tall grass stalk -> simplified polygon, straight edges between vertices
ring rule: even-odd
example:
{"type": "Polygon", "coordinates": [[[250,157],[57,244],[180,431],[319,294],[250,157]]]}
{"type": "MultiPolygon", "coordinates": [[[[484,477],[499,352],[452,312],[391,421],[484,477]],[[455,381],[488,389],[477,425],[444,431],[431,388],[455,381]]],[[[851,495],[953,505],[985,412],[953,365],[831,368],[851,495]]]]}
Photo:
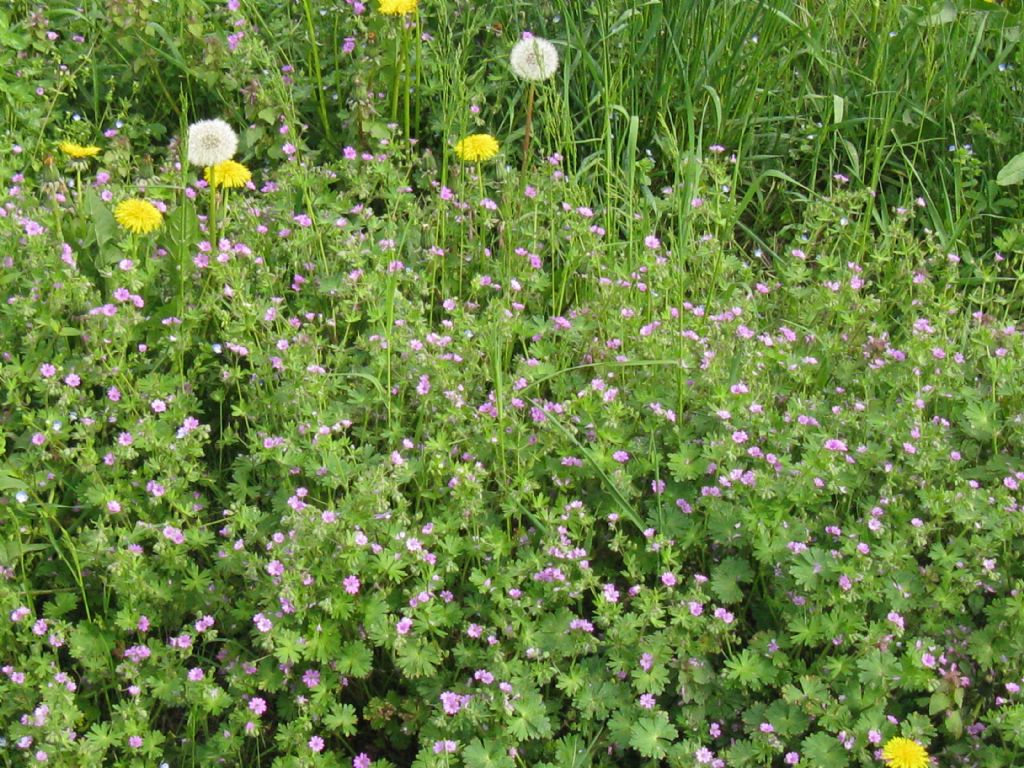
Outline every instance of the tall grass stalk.
{"type": "Polygon", "coordinates": [[[309,50],[312,62],[312,66],[316,91],[316,100],[325,138],[328,143],[333,143],[332,132],[327,110],[327,95],[325,90],[319,51],[319,45],[315,28],[313,10],[311,0],[302,0],[303,11],[305,19],[309,50]]]}

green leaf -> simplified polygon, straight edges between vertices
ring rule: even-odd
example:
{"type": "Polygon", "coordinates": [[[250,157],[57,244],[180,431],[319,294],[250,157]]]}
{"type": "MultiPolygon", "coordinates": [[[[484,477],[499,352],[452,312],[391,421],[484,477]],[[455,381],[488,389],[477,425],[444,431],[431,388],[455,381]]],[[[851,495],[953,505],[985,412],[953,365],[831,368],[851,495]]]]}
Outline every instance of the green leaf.
{"type": "Polygon", "coordinates": [[[88,754],[94,756],[102,756],[108,750],[114,746],[116,740],[111,733],[111,727],[109,723],[94,723],[86,734],[82,742],[82,750],[88,754]]]}
{"type": "Polygon", "coordinates": [[[293,664],[302,660],[303,656],[303,647],[301,643],[301,636],[296,632],[285,629],[281,629],[277,631],[277,645],[274,652],[276,658],[283,663],[288,664],[293,664]]]}
{"type": "Polygon", "coordinates": [[[963,415],[968,424],[966,431],[971,436],[979,440],[986,441],[990,440],[997,430],[997,419],[995,407],[991,403],[974,400],[969,402],[964,410],[963,415]]]}
{"type": "Polygon", "coordinates": [[[87,621],[82,621],[70,632],[69,647],[71,655],[80,662],[87,671],[94,672],[106,671],[110,666],[114,639],[111,633],[102,629],[95,624],[87,621]]]}
{"type": "Polygon", "coordinates": [[[774,725],[777,734],[784,739],[802,734],[806,731],[811,719],[798,707],[777,699],[766,709],[764,720],[770,722],[774,725]]]}
{"type": "Polygon", "coordinates": [[[871,688],[885,688],[897,672],[894,656],[888,653],[884,654],[877,648],[873,648],[863,657],[857,660],[856,665],[860,671],[858,677],[859,681],[871,688]]]}
{"type": "Polygon", "coordinates": [[[230,706],[233,702],[232,697],[222,688],[218,686],[213,686],[208,688],[200,701],[200,705],[204,713],[216,716],[220,714],[230,706]]]}
{"type": "MultiPolygon", "coordinates": [[[[200,235],[197,214],[194,203],[186,197],[176,209],[168,216],[164,231],[164,241],[170,256],[170,263],[176,272],[180,271],[182,267],[190,262],[195,249],[200,239],[200,235]]],[[[183,314],[184,310],[180,305],[175,311],[179,314],[183,314]]],[[[182,276],[178,274],[176,279],[181,280],[182,276]]]]}
{"type": "Polygon", "coordinates": [[[337,629],[330,624],[322,627],[309,638],[306,654],[306,658],[313,659],[325,665],[334,659],[340,640],[337,629]]]}
{"type": "Polygon", "coordinates": [[[951,703],[949,697],[945,694],[937,690],[930,698],[929,705],[929,715],[934,715],[948,709],[951,703]]]}
{"type": "Polygon", "coordinates": [[[62,592],[56,594],[52,601],[47,602],[44,606],[43,611],[44,616],[52,620],[59,619],[76,609],[79,603],[79,598],[77,594],[72,592],[62,592]]]}
{"type": "Polygon", "coordinates": [[[790,637],[794,642],[807,647],[814,645],[824,637],[824,632],[822,626],[822,622],[819,616],[812,615],[807,617],[796,616],[790,619],[790,637]]]}
{"type": "Polygon", "coordinates": [[[961,713],[958,711],[953,711],[948,714],[944,721],[944,726],[947,732],[955,739],[960,739],[963,733],[963,725],[961,713]]]}
{"type": "Polygon", "coordinates": [[[406,677],[413,679],[433,675],[444,658],[441,650],[436,644],[428,642],[418,642],[414,641],[402,645],[397,654],[397,664],[406,677]]]}
{"type": "Polygon", "coordinates": [[[119,239],[119,232],[117,223],[113,215],[93,188],[87,187],[83,193],[85,208],[92,225],[92,233],[101,255],[101,262],[106,265],[111,265],[120,258],[120,252],[112,245],[119,239]]]}
{"type": "Polygon", "coordinates": [[[475,738],[466,747],[463,753],[463,758],[466,768],[514,768],[515,764],[509,756],[502,742],[489,738],[487,747],[479,738],[475,738]]]}
{"type": "Polygon", "coordinates": [[[713,570],[710,581],[712,590],[723,603],[736,603],[743,600],[743,592],[739,584],[751,581],[753,573],[748,562],[744,559],[730,557],[725,559],[713,570]]]}
{"type": "Polygon", "coordinates": [[[642,717],[631,727],[629,744],[643,756],[652,759],[662,759],[667,753],[667,748],[678,735],[677,729],[669,722],[667,714],[659,711],[654,717],[642,717]]]}
{"type": "Polygon", "coordinates": [[[0,542],[0,563],[5,564],[13,564],[19,561],[21,557],[32,552],[40,551],[44,551],[52,549],[51,544],[23,544],[16,541],[0,542]]]}
{"type": "Polygon", "coordinates": [[[681,444],[678,451],[669,455],[667,465],[674,479],[678,482],[687,482],[703,475],[707,467],[707,461],[701,460],[700,448],[691,443],[681,444]]]}
{"type": "Polygon", "coordinates": [[[528,690],[521,693],[513,706],[514,713],[509,723],[509,731],[519,740],[526,740],[540,738],[549,738],[552,734],[552,727],[546,712],[544,701],[540,694],[535,691],[528,690]]]}
{"type": "Polygon", "coordinates": [[[345,703],[340,703],[334,705],[331,709],[330,714],[325,717],[324,722],[327,729],[334,732],[339,732],[346,737],[351,737],[357,732],[358,715],[355,709],[351,704],[345,703]]]}
{"type": "Polygon", "coordinates": [[[340,648],[337,663],[338,671],[342,674],[358,678],[366,677],[372,669],[372,652],[362,642],[352,641],[345,644],[340,648]]]}
{"type": "Polygon", "coordinates": [[[725,664],[726,669],[725,676],[730,679],[735,680],[748,689],[759,690],[767,683],[773,682],[776,675],[775,668],[771,666],[765,658],[748,648],[737,655],[726,659],[725,664]]]}
{"type": "Polygon", "coordinates": [[[591,759],[587,743],[579,734],[573,733],[565,736],[555,742],[555,765],[559,768],[588,768],[591,764],[591,759]]]}
{"type": "Polygon", "coordinates": [[[25,482],[12,475],[6,470],[0,470],[0,492],[24,490],[26,485],[25,482]]]}
{"type": "Polygon", "coordinates": [[[587,684],[580,690],[573,700],[581,718],[588,720],[596,718],[605,719],[619,693],[615,684],[608,681],[587,684]]]}
{"type": "Polygon", "coordinates": [[[10,29],[8,17],[5,13],[0,13],[0,45],[14,51],[20,51],[25,49],[28,45],[30,37],[14,31],[10,29]]]}
{"type": "Polygon", "coordinates": [[[957,18],[958,12],[956,6],[949,0],[941,0],[940,2],[934,3],[930,13],[919,19],[918,24],[922,26],[938,26],[951,23],[957,18]]]}
{"type": "Polygon", "coordinates": [[[845,100],[837,94],[833,94],[833,107],[834,123],[838,124],[843,122],[845,111],[845,100]]]}
{"type": "Polygon", "coordinates": [[[1024,180],[1024,151],[1014,157],[998,172],[996,180],[997,184],[1001,186],[1007,186],[1017,184],[1024,180]]]}
{"type": "Polygon", "coordinates": [[[842,768],[848,765],[848,754],[833,734],[818,732],[809,736],[802,741],[802,749],[809,765],[829,766],[829,768],[842,768]]]}
{"type": "Polygon", "coordinates": [[[817,589],[820,583],[830,572],[827,565],[831,558],[821,549],[814,546],[799,554],[796,564],[790,566],[790,573],[794,578],[799,587],[807,591],[813,591],[817,589]]]}

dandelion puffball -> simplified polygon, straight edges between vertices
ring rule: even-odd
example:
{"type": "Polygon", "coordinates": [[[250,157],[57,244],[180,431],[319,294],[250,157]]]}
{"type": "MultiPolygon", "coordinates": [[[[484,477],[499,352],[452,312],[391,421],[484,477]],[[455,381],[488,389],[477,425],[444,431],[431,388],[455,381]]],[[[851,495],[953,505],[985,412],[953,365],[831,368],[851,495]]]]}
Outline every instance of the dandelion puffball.
{"type": "Polygon", "coordinates": [[[538,37],[530,37],[518,41],[513,47],[510,54],[510,63],[513,73],[521,79],[529,81],[543,81],[553,76],[558,69],[559,59],[555,46],[548,40],[538,37]]]}
{"type": "Polygon", "coordinates": [[[237,150],[238,138],[234,131],[225,121],[217,119],[196,122],[189,127],[188,140],[188,159],[190,164],[207,167],[216,165],[231,159],[237,150]]]}

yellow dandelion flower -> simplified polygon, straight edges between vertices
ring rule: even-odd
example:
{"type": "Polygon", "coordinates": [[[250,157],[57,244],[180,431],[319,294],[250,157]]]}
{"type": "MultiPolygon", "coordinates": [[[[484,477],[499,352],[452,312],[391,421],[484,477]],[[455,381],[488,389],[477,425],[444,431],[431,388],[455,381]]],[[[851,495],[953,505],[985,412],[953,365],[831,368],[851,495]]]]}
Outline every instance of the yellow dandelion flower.
{"type": "Polygon", "coordinates": [[[455,144],[455,152],[459,159],[468,162],[478,162],[490,160],[499,153],[499,145],[496,139],[489,134],[471,134],[455,144]]]}
{"type": "Polygon", "coordinates": [[[69,156],[75,159],[94,157],[100,152],[100,148],[96,146],[84,146],[68,141],[61,141],[58,145],[58,149],[69,156]]]}
{"type": "Polygon", "coordinates": [[[127,230],[136,234],[148,234],[161,226],[162,220],[162,214],[152,203],[141,199],[129,199],[121,202],[115,207],[114,216],[117,222],[127,230]]]}
{"type": "Polygon", "coordinates": [[[246,166],[233,160],[227,160],[215,165],[206,167],[204,173],[205,180],[214,187],[227,188],[237,188],[244,187],[252,178],[251,173],[246,166]]]}
{"type": "Polygon", "coordinates": [[[385,15],[403,15],[412,13],[417,10],[418,0],[380,0],[379,12],[385,15]]]}
{"type": "Polygon", "coordinates": [[[913,740],[902,737],[895,737],[886,743],[882,752],[883,759],[890,768],[927,768],[929,764],[929,758],[925,748],[913,740]]]}

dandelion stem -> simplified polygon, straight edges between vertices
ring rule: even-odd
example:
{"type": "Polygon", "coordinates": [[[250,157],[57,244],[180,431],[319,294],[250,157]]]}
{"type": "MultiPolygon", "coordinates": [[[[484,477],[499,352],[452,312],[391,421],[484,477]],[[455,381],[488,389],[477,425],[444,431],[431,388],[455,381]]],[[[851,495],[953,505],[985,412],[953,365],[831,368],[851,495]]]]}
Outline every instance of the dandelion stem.
{"type": "Polygon", "coordinates": [[[75,197],[76,195],[76,212],[80,221],[82,217],[82,198],[81,175],[81,169],[76,162],[75,166],[76,182],[75,197]]]}
{"type": "MultiPolygon", "coordinates": [[[[415,120],[414,124],[418,130],[420,125],[421,111],[420,93],[422,80],[422,49],[423,37],[420,25],[420,19],[418,11],[416,13],[416,76],[415,85],[416,99],[415,120]]],[[[410,134],[405,138],[411,138],[410,134]]]]}
{"type": "Polygon", "coordinates": [[[523,148],[523,160],[522,169],[524,173],[527,169],[529,160],[529,154],[532,130],[532,119],[535,91],[535,85],[531,82],[529,86],[527,97],[526,118],[525,130],[523,148]]]}
{"type": "Polygon", "coordinates": [[[402,70],[401,61],[405,33],[404,24],[401,30],[402,42],[395,48],[394,63],[394,70],[392,79],[391,100],[391,108],[390,119],[392,123],[396,123],[398,118],[399,98],[399,87],[402,70]]]}
{"type": "Polygon", "coordinates": [[[403,79],[403,92],[404,122],[403,126],[404,132],[404,136],[407,140],[411,135],[410,130],[410,109],[411,85],[408,67],[408,37],[409,35],[408,24],[403,21],[402,28],[401,52],[403,79]]]}
{"type": "Polygon", "coordinates": [[[209,225],[208,229],[210,236],[211,245],[216,248],[218,243],[217,220],[216,192],[215,181],[215,176],[211,173],[210,193],[209,204],[209,225]]]}

